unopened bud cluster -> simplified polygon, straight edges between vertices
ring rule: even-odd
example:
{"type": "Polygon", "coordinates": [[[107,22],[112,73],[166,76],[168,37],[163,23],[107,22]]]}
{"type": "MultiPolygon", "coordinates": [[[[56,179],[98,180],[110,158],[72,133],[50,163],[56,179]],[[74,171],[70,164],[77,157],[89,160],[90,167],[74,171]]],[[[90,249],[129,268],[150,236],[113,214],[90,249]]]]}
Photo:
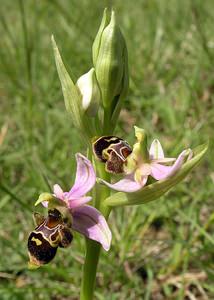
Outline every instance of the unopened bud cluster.
{"type": "Polygon", "coordinates": [[[93,61],[97,77],[100,87],[102,95],[102,101],[105,111],[112,115],[117,106],[123,97],[124,98],[126,96],[128,88],[128,64],[126,43],[122,34],[119,27],[116,22],[115,12],[112,11],[110,20],[108,23],[108,17],[107,10],[105,10],[104,13],[100,28],[95,39],[93,46],[93,61]]]}
{"type": "Polygon", "coordinates": [[[114,11],[110,12],[105,8],[102,21],[92,47],[93,67],[86,73],[79,78],[75,84],[69,75],[63,63],[54,39],[53,38],[54,51],[57,68],[61,83],[66,106],[74,125],[89,138],[98,134],[98,126],[102,132],[107,131],[112,132],[115,126],[121,108],[121,104],[127,93],[128,89],[128,62],[126,44],[123,36],[118,25],[117,25],[114,11]],[[100,124],[97,126],[94,124],[100,124]]]}

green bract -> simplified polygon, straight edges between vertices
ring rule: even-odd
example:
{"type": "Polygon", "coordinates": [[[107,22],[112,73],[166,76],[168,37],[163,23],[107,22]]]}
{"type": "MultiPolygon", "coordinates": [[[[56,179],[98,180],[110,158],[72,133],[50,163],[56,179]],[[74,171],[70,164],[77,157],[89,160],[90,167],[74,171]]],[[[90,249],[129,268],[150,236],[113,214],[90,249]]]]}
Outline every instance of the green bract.
{"type": "Polygon", "coordinates": [[[59,77],[61,84],[66,108],[70,115],[73,123],[76,128],[79,129],[83,136],[87,137],[89,139],[97,134],[93,124],[88,117],[84,112],[85,112],[82,106],[82,96],[78,87],[74,83],[71,78],[66,69],[63,62],[57,46],[53,36],[52,35],[52,40],[53,46],[56,65],[59,77]]]}
{"type": "Polygon", "coordinates": [[[108,24],[109,20],[108,15],[108,10],[109,9],[105,8],[103,13],[103,17],[98,31],[92,46],[92,57],[94,66],[96,66],[96,61],[98,56],[101,40],[101,38],[103,31],[108,24]]]}
{"type": "Polygon", "coordinates": [[[65,104],[67,111],[71,114],[72,118],[72,120],[76,126],[81,128],[82,126],[82,122],[81,117],[82,119],[81,104],[81,96],[77,88],[73,82],[65,67],[63,62],[58,48],[53,36],[52,37],[52,42],[53,46],[56,65],[58,73],[62,88],[62,91],[64,96],[65,104]]]}
{"type": "Polygon", "coordinates": [[[131,193],[118,192],[113,195],[109,197],[105,200],[105,205],[111,206],[115,206],[136,205],[143,204],[154,200],[162,196],[174,186],[184,179],[188,174],[201,160],[205,154],[208,148],[208,143],[196,147],[193,151],[193,158],[187,161],[178,172],[174,175],[164,180],[158,181],[154,183],[147,185],[137,192],[131,193]]]}

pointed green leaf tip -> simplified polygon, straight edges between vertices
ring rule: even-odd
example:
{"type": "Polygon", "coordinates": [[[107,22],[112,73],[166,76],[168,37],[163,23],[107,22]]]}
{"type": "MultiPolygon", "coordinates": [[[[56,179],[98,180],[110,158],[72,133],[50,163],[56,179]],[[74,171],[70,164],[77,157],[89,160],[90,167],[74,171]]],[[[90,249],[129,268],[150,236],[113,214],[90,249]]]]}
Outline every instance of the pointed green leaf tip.
{"type": "Polygon", "coordinates": [[[108,24],[109,22],[109,12],[107,8],[105,8],[103,14],[102,20],[98,31],[92,46],[92,57],[94,66],[96,65],[96,61],[98,56],[101,40],[101,38],[103,31],[108,24]]]}
{"type": "Polygon", "coordinates": [[[81,96],[77,88],[73,82],[67,71],[63,62],[58,48],[53,35],[52,35],[51,39],[52,39],[53,50],[54,50],[55,61],[59,77],[61,84],[66,108],[68,112],[69,112],[72,119],[74,125],[78,128],[82,128],[81,111],[81,96]]]}
{"type": "Polygon", "coordinates": [[[105,201],[105,205],[110,206],[115,206],[136,205],[143,204],[154,200],[162,196],[174,186],[184,179],[195,166],[197,166],[204,156],[208,148],[208,143],[199,146],[193,150],[194,155],[192,159],[188,160],[176,174],[164,180],[158,181],[143,188],[139,191],[132,193],[127,193],[119,192],[109,197],[105,201]]]}

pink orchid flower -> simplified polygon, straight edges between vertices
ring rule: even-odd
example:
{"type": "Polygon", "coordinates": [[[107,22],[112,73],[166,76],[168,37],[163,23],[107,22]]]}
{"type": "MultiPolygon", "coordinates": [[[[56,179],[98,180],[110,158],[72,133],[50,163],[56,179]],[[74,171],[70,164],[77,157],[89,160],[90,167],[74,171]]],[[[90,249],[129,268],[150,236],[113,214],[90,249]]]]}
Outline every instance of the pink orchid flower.
{"type": "MultiPolygon", "coordinates": [[[[73,186],[69,192],[63,192],[62,188],[57,184],[55,184],[53,189],[55,197],[61,200],[65,203],[71,214],[73,220],[72,224],[72,228],[82,234],[88,238],[96,241],[100,243],[107,252],[110,247],[112,235],[108,225],[103,215],[95,208],[85,204],[93,198],[89,196],[84,195],[91,190],[95,184],[96,180],[96,175],[93,167],[90,161],[86,157],[79,153],[76,154],[77,168],[75,182],[73,186]]],[[[44,200],[43,205],[47,207],[47,203],[44,200]]]]}
{"type": "Polygon", "coordinates": [[[157,180],[163,180],[177,173],[184,163],[184,162],[192,157],[192,150],[190,149],[183,150],[179,155],[177,159],[173,158],[165,158],[163,149],[159,141],[156,138],[152,143],[149,152],[149,158],[145,161],[139,157],[134,169],[131,173],[127,172],[128,173],[124,178],[113,184],[111,184],[101,179],[100,182],[115,190],[129,193],[130,192],[134,192],[139,190],[145,186],[147,182],[149,176],[151,176],[157,180]],[[171,162],[175,162],[171,165],[165,165],[171,162]]]}

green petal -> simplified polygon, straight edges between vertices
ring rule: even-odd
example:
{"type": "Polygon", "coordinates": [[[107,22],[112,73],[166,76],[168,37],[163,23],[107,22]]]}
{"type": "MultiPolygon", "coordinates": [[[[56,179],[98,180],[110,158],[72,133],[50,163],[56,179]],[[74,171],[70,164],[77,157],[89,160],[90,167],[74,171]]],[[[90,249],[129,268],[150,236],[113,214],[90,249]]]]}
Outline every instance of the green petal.
{"type": "Polygon", "coordinates": [[[146,203],[154,200],[162,196],[174,186],[184,179],[194,167],[198,165],[198,164],[204,156],[208,148],[208,143],[199,146],[193,150],[194,155],[192,159],[186,162],[182,167],[175,175],[164,180],[158,181],[143,188],[139,191],[132,193],[127,193],[119,192],[109,197],[105,200],[105,204],[109,206],[137,205],[146,203]]]}

